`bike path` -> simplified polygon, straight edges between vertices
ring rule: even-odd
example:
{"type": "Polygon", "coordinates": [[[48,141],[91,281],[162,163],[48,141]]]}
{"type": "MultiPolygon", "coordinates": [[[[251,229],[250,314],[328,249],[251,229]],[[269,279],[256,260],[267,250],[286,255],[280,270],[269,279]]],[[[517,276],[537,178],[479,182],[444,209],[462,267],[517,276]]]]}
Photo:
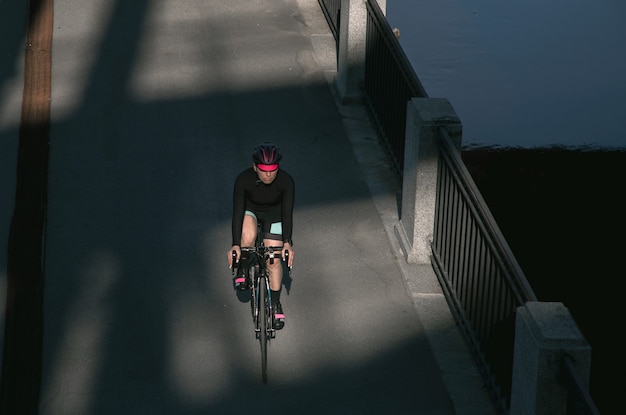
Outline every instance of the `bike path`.
{"type": "Polygon", "coordinates": [[[370,414],[388,413],[457,414],[487,413],[453,386],[470,389],[466,381],[473,367],[452,347],[458,340],[431,270],[405,264],[389,231],[394,221],[395,195],[362,108],[337,106],[328,83],[333,74],[333,41],[317,1],[149,1],[89,3],[56,0],[53,54],[53,86],[46,269],[44,362],[40,414],[112,414],[289,413],[370,414]],[[237,172],[249,165],[252,146],[267,139],[278,143],[286,156],[281,166],[296,178],[295,265],[291,278],[286,278],[282,301],[287,317],[286,326],[269,346],[269,384],[260,383],[260,350],[252,332],[249,304],[233,291],[225,257],[230,244],[231,185],[237,172]]]}

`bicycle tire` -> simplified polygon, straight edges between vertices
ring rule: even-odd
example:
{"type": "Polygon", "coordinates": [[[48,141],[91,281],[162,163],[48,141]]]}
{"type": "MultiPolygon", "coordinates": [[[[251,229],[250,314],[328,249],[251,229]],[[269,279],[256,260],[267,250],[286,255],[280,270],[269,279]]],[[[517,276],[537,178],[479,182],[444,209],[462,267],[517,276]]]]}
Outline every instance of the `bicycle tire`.
{"type": "Polygon", "coordinates": [[[268,321],[267,286],[267,281],[265,277],[259,278],[259,308],[258,306],[259,313],[258,318],[260,331],[259,336],[261,351],[261,359],[262,379],[263,383],[267,383],[267,356],[268,334],[268,327],[267,325],[268,321]]]}

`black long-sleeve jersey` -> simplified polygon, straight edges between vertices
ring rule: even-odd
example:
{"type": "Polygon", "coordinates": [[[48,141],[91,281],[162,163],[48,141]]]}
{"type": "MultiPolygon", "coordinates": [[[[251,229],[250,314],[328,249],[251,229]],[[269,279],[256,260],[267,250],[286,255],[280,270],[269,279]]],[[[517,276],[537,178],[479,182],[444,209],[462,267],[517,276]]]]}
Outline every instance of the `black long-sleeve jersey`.
{"type": "Polygon", "coordinates": [[[294,197],[295,189],[294,180],[288,173],[281,169],[277,173],[275,180],[270,184],[264,184],[258,177],[254,169],[250,167],[238,175],[235,181],[233,197],[232,240],[234,245],[240,245],[243,221],[245,210],[249,210],[256,214],[269,214],[273,221],[282,222],[282,237],[284,242],[290,242],[292,238],[294,197]]]}

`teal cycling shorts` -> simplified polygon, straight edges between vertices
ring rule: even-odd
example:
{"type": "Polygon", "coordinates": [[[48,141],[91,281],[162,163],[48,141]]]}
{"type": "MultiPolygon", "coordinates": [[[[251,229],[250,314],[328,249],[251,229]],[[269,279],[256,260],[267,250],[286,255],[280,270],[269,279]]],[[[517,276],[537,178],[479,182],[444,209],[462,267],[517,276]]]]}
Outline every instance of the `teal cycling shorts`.
{"type": "Polygon", "coordinates": [[[270,239],[282,241],[282,222],[269,222],[269,225],[263,220],[262,215],[258,215],[251,211],[247,210],[246,209],[245,214],[254,217],[256,221],[261,223],[261,229],[264,234],[264,239],[270,239]]]}

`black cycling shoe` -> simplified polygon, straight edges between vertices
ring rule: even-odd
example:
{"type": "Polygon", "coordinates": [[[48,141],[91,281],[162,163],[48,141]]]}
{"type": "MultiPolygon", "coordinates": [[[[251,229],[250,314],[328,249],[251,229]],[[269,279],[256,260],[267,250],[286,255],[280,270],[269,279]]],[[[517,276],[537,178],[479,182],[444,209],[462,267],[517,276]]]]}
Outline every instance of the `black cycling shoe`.
{"type": "Polygon", "coordinates": [[[274,327],[276,330],[280,330],[284,327],[285,317],[284,312],[283,314],[281,303],[277,301],[274,305],[274,327]]]}
{"type": "Polygon", "coordinates": [[[240,291],[245,291],[249,290],[250,286],[249,279],[246,271],[245,273],[241,267],[237,270],[237,275],[234,280],[235,288],[240,291]]]}

